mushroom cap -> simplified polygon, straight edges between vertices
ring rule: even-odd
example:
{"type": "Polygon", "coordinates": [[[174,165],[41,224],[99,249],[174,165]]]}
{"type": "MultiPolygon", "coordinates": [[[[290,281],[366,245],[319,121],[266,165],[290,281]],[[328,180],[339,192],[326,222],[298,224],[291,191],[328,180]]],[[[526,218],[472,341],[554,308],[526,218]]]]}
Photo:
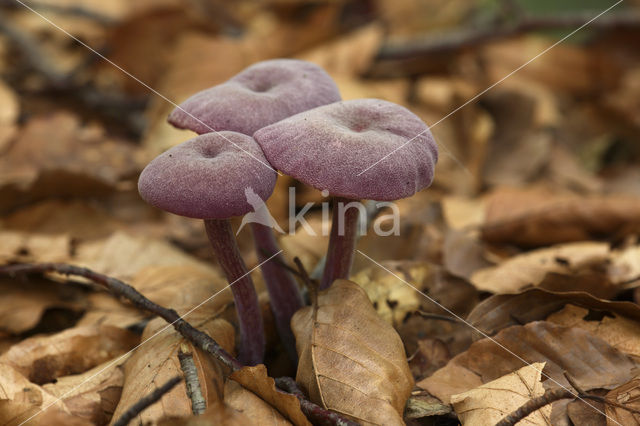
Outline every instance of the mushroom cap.
{"type": "Polygon", "coordinates": [[[393,200],[410,196],[431,184],[438,155],[437,145],[427,126],[419,117],[400,105],[377,99],[360,99],[338,102],[303,112],[261,129],[254,134],[254,138],[261,146],[270,164],[285,173],[320,190],[328,190],[332,195],[355,199],[393,200]]]}
{"type": "Polygon", "coordinates": [[[185,101],[169,115],[168,120],[173,126],[184,129],[188,129],[200,134],[216,131],[228,130],[251,135],[258,129],[300,112],[337,101],[341,99],[337,86],[328,74],[320,67],[307,61],[290,59],[276,59],[259,62],[247,68],[226,82],[195,94],[185,101]]]}
{"type": "Polygon", "coordinates": [[[248,201],[251,196],[245,193],[249,188],[263,200],[270,196],[275,186],[276,172],[270,168],[258,144],[249,136],[233,132],[221,132],[201,135],[169,149],[150,162],[141,173],[138,183],[138,190],[143,199],[153,206],[178,215],[202,219],[223,219],[242,215],[254,209],[248,201]]]}

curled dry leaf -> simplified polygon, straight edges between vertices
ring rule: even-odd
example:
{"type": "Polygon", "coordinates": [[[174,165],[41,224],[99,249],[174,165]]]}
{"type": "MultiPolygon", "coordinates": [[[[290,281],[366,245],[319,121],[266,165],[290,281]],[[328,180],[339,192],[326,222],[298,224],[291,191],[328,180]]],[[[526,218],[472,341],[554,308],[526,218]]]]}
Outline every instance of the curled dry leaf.
{"type": "Polygon", "coordinates": [[[494,334],[503,329],[513,325],[521,325],[526,323],[545,319],[551,314],[561,309],[568,304],[578,305],[587,309],[617,314],[640,322],[640,306],[630,302],[614,302],[596,298],[584,292],[551,292],[543,289],[535,288],[526,290],[518,294],[494,295],[479,303],[467,317],[467,321],[477,328],[490,335],[494,334]]]}
{"type": "Polygon", "coordinates": [[[636,363],[601,339],[582,329],[559,326],[545,321],[538,321],[522,326],[513,326],[501,331],[491,340],[486,338],[473,343],[467,351],[455,357],[444,367],[417,384],[444,402],[449,402],[451,395],[461,393],[521,368],[524,363],[546,362],[544,373],[563,386],[570,386],[562,373],[566,371],[582,389],[587,390],[599,388],[611,389],[627,381],[629,376],[636,367],[636,363]],[[509,353],[498,344],[508,348],[509,353]]]}
{"type": "MultiPolygon", "coordinates": [[[[549,274],[572,275],[578,275],[582,273],[593,273],[606,280],[606,276],[600,270],[605,269],[612,254],[607,243],[581,242],[560,245],[549,248],[541,249],[515,256],[496,266],[481,269],[473,273],[471,277],[471,282],[477,289],[497,293],[511,293],[516,292],[528,286],[536,286],[542,283],[549,274]]],[[[580,290],[580,288],[566,288],[562,290],[580,290]]],[[[597,287],[592,291],[598,291],[597,287]]]]}
{"type": "Polygon", "coordinates": [[[310,426],[311,424],[302,412],[300,408],[300,402],[294,395],[282,392],[276,388],[274,379],[268,376],[266,367],[262,364],[254,366],[247,366],[240,370],[233,373],[230,378],[241,384],[246,389],[251,391],[276,409],[293,424],[297,426],[310,426]]]}
{"type": "MultiPolygon", "coordinates": [[[[143,396],[150,393],[173,377],[183,375],[178,358],[178,353],[181,344],[186,344],[193,355],[193,359],[198,373],[202,394],[208,406],[222,400],[223,373],[219,364],[210,356],[198,349],[188,342],[162,319],[158,318],[150,322],[143,333],[140,345],[125,365],[125,381],[121,398],[113,416],[116,419],[143,396]]],[[[161,400],[144,410],[137,418],[136,422],[145,423],[149,422],[156,423],[163,417],[189,417],[191,413],[191,402],[186,392],[186,386],[183,381],[163,396],[161,400]]],[[[234,346],[234,329],[229,323],[223,320],[209,317],[202,312],[193,312],[186,318],[193,326],[207,333],[226,350],[231,353],[234,346]]]]}
{"type": "Polygon", "coordinates": [[[79,326],[55,334],[28,338],[13,346],[0,357],[0,363],[10,365],[34,383],[39,384],[51,382],[59,377],[82,373],[117,356],[124,354],[136,345],[139,340],[138,336],[129,331],[111,326],[79,326]]]}
{"type": "Polygon", "coordinates": [[[515,189],[499,189],[488,197],[485,223],[482,228],[483,239],[493,243],[510,243],[528,247],[533,247],[582,240],[589,240],[599,236],[616,234],[639,222],[640,212],[640,198],[627,196],[604,196],[584,197],[568,194],[557,194],[546,190],[534,189],[524,191],[515,189]]]}
{"type": "Polygon", "coordinates": [[[251,391],[244,389],[240,384],[233,380],[229,380],[225,383],[224,392],[224,400],[225,404],[246,416],[248,421],[252,424],[258,424],[266,426],[288,426],[292,425],[277,409],[267,403],[251,391]]]}
{"type": "Polygon", "coordinates": [[[300,362],[298,366],[296,381],[309,396],[311,400],[327,408],[343,414],[363,424],[402,424],[402,413],[413,386],[413,379],[406,358],[402,341],[393,328],[378,316],[364,290],[356,283],[345,280],[336,280],[330,288],[319,293],[316,306],[303,308],[294,315],[292,322],[300,362]]]}
{"type": "Polygon", "coordinates": [[[20,278],[13,279],[7,278],[0,278],[0,321],[0,331],[16,335],[32,329],[41,321],[43,315],[47,309],[65,309],[79,314],[88,306],[83,293],[79,288],[62,283],[57,283],[35,277],[31,277],[27,280],[20,278]]]}
{"type": "Polygon", "coordinates": [[[0,154],[3,153],[16,134],[18,129],[17,122],[20,112],[20,105],[18,97],[14,91],[2,80],[0,80],[0,154]]]}
{"type": "MultiPolygon", "coordinates": [[[[640,410],[640,378],[636,378],[612,390],[606,395],[606,399],[627,406],[636,410],[640,410]]],[[[605,407],[605,413],[607,416],[607,426],[620,425],[627,425],[640,424],[640,415],[636,413],[632,413],[621,408],[612,406],[607,404],[605,407]]]]}
{"type": "Polygon", "coordinates": [[[588,331],[622,352],[640,359],[640,323],[636,321],[620,316],[615,316],[611,317],[604,314],[601,320],[597,320],[589,319],[589,310],[572,304],[568,304],[561,310],[550,315],[546,320],[559,325],[570,327],[577,327],[588,331]]]}
{"type": "Polygon", "coordinates": [[[144,267],[158,266],[188,265],[210,271],[213,269],[207,264],[191,256],[165,241],[157,239],[142,237],[136,237],[123,232],[116,232],[106,239],[82,244],[77,247],[74,263],[83,266],[124,281],[131,281],[144,267]]]}
{"type": "Polygon", "coordinates": [[[82,374],[62,377],[58,378],[56,382],[43,385],[43,389],[53,396],[62,400],[70,414],[78,418],[86,420],[92,424],[103,425],[107,424],[111,418],[120,398],[124,381],[124,376],[121,366],[127,358],[123,357],[100,365],[82,374]]]}
{"type": "MultiPolygon", "coordinates": [[[[545,391],[541,381],[541,373],[545,365],[543,362],[531,364],[497,379],[465,392],[451,396],[451,402],[460,421],[465,426],[480,426],[495,423],[533,398],[543,395],[545,391]]],[[[548,405],[534,412],[522,420],[523,424],[547,426],[551,424],[551,406],[548,405]]]]}
{"type": "MultiPolygon", "coordinates": [[[[16,426],[23,423],[32,416],[38,414],[42,408],[49,407],[46,413],[53,412],[57,412],[62,417],[68,420],[71,416],[64,403],[49,393],[41,387],[31,382],[12,366],[0,363],[0,424],[11,426],[16,426]]],[[[48,424],[44,415],[38,415],[30,421],[31,424],[40,425],[44,425],[48,424]]]]}

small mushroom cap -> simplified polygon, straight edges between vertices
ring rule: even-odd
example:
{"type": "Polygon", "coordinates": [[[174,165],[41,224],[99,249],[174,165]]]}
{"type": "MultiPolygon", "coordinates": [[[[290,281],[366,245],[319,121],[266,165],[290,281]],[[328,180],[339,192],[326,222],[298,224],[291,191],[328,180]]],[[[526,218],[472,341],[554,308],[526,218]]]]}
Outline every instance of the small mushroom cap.
{"type": "Polygon", "coordinates": [[[249,136],[233,132],[221,132],[201,135],[172,148],[163,153],[150,162],[141,173],[138,183],[138,190],[143,199],[153,206],[178,215],[202,219],[223,219],[242,215],[254,209],[247,199],[256,202],[251,190],[264,201],[270,196],[275,186],[276,172],[270,168],[258,144],[249,136]]]}
{"type": "Polygon", "coordinates": [[[278,59],[259,62],[247,68],[226,82],[197,93],[186,100],[169,115],[168,121],[176,127],[191,130],[199,134],[215,131],[229,130],[251,135],[258,129],[300,112],[337,101],[341,99],[338,89],[331,77],[320,67],[307,61],[290,59],[278,59]]]}
{"type": "Polygon", "coordinates": [[[338,102],[300,113],[259,130],[254,135],[255,140],[260,144],[270,164],[285,173],[320,190],[328,190],[332,195],[355,199],[393,200],[410,196],[431,184],[438,155],[436,142],[425,123],[408,109],[393,103],[376,99],[360,99],[338,102]]]}

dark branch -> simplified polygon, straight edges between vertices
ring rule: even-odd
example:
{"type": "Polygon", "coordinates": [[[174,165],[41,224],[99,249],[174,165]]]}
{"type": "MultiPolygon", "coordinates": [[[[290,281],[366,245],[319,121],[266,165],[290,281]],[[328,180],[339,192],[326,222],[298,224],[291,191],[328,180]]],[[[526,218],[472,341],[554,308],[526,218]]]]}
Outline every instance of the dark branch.
{"type": "MultiPolygon", "coordinates": [[[[403,65],[412,65],[409,74],[419,74],[421,66],[414,61],[433,61],[434,57],[443,56],[447,57],[453,54],[493,42],[511,38],[530,32],[552,30],[569,29],[573,30],[589,22],[595,16],[593,12],[567,15],[536,17],[521,17],[513,24],[506,23],[496,27],[474,29],[451,32],[440,36],[421,36],[400,42],[395,42],[384,44],[379,51],[376,58],[376,63],[368,73],[369,77],[395,77],[408,74],[403,65]],[[400,68],[394,71],[395,66],[400,68]]],[[[631,13],[619,14],[602,16],[589,24],[589,30],[599,30],[640,29],[640,15],[631,13]]],[[[428,63],[421,67],[428,67],[428,63]]]]}
{"type": "Polygon", "coordinates": [[[158,401],[167,393],[173,389],[176,385],[182,381],[182,377],[176,376],[157,389],[142,398],[123,413],[113,424],[113,426],[124,426],[128,425],[130,421],[140,414],[144,410],[151,405],[158,401]]]}
{"type": "Polygon", "coordinates": [[[300,402],[301,408],[306,417],[315,425],[357,426],[360,425],[359,424],[342,416],[339,414],[325,409],[307,400],[304,394],[299,388],[294,380],[289,377],[281,377],[275,379],[276,386],[281,389],[296,396],[300,402]]]}

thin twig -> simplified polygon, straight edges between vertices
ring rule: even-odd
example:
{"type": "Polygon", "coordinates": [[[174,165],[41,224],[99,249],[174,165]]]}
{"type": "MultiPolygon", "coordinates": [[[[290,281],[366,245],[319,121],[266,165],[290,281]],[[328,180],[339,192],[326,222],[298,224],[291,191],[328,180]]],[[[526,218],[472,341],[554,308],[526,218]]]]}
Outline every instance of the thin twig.
{"type": "MultiPolygon", "coordinates": [[[[300,278],[303,278],[300,273],[299,269],[294,268],[280,258],[280,256],[275,256],[271,261],[275,263],[289,272],[300,278]]],[[[270,256],[273,254],[264,249],[260,251],[262,251],[263,255],[270,256]]]]}
{"type": "Polygon", "coordinates": [[[306,417],[315,425],[328,425],[351,426],[356,426],[360,424],[341,416],[340,414],[325,409],[308,401],[303,393],[292,378],[288,377],[281,377],[275,379],[276,386],[281,389],[296,396],[300,402],[301,408],[306,417]]]}
{"type": "Polygon", "coordinates": [[[119,280],[93,271],[89,269],[66,264],[48,263],[40,264],[19,264],[0,267],[0,274],[9,275],[54,272],[66,275],[74,275],[83,277],[104,287],[117,296],[126,298],[137,307],[154,314],[162,318],[176,329],[182,336],[213,356],[233,371],[241,369],[243,365],[219,345],[215,340],[205,333],[196,329],[180,317],[175,310],[162,307],[146,298],[134,288],[119,280]]]}
{"type": "Polygon", "coordinates": [[[178,357],[181,369],[185,377],[186,393],[192,403],[192,411],[194,415],[201,415],[206,409],[206,402],[203,396],[196,366],[193,357],[193,355],[186,344],[181,344],[178,353],[178,357]]]}
{"type": "Polygon", "coordinates": [[[182,377],[176,376],[168,381],[163,385],[139,400],[122,414],[113,424],[113,426],[124,426],[128,425],[130,421],[140,414],[144,410],[151,405],[158,401],[167,393],[173,389],[176,385],[182,381],[182,377]]]}

